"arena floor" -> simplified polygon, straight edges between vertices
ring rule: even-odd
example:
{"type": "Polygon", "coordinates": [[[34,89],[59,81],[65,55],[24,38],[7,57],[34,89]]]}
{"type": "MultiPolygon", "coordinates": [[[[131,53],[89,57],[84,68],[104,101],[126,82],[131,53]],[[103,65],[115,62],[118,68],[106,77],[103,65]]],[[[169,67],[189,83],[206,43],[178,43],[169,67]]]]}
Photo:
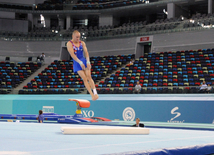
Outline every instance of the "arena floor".
{"type": "MultiPolygon", "coordinates": [[[[211,149],[214,149],[214,136],[213,131],[199,130],[170,129],[164,128],[150,128],[150,135],[63,135],[60,130],[62,126],[77,126],[79,125],[65,124],[57,124],[45,123],[41,124],[37,123],[26,123],[4,122],[0,122],[0,126],[1,130],[0,135],[0,154],[6,155],[10,155],[14,154],[19,155],[49,155],[47,154],[56,155],[62,154],[65,155],[69,155],[71,154],[78,155],[115,154],[128,154],[128,151],[132,153],[141,151],[141,154],[151,151],[160,150],[170,148],[174,148],[189,147],[197,145],[201,146],[207,144],[212,145],[211,149]]],[[[87,125],[80,125],[85,127],[89,125],[87,125]]]]}

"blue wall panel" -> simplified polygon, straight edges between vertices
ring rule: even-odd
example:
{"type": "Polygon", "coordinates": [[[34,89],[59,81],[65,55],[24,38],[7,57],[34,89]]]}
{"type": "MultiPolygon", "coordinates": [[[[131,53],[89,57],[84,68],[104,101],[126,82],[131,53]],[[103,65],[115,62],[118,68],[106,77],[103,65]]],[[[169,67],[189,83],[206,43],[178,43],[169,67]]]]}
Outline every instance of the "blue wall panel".
{"type": "Polygon", "coordinates": [[[117,104],[115,101],[111,101],[107,103],[106,102],[106,101],[102,101],[102,103],[96,104],[92,104],[92,105],[89,109],[93,110],[96,116],[101,116],[106,117],[110,119],[118,119],[123,120],[122,113],[123,115],[123,110],[127,107],[131,107],[135,112],[136,117],[138,117],[142,120],[146,121],[165,122],[171,121],[172,122],[176,122],[197,123],[210,123],[214,120],[214,115],[212,111],[214,110],[214,105],[213,101],[161,101],[156,100],[152,101],[117,101],[117,104]],[[178,107],[175,111],[171,113],[171,110],[176,107],[178,107]]]}
{"type": "Polygon", "coordinates": [[[0,113],[3,114],[11,114],[12,112],[13,101],[11,99],[10,101],[6,100],[0,100],[0,113]]]}
{"type": "MultiPolygon", "coordinates": [[[[83,114],[85,117],[89,117],[93,116],[98,117],[104,117],[108,118],[112,120],[116,119],[123,120],[133,120],[138,117],[143,121],[162,122],[187,123],[212,123],[214,119],[214,104],[213,100],[208,99],[204,98],[204,100],[198,100],[194,98],[186,100],[184,96],[170,101],[170,97],[165,97],[166,100],[158,100],[157,97],[151,97],[147,100],[143,97],[138,96],[134,95],[100,95],[99,100],[95,101],[91,101],[91,106],[86,109],[82,109],[83,114]],[[126,110],[124,109],[129,108],[126,110]]],[[[17,95],[15,96],[9,95],[2,97],[0,95],[0,113],[3,114],[9,113],[14,114],[38,114],[38,111],[44,107],[42,106],[54,106],[54,112],[59,114],[66,115],[71,115],[75,114],[76,106],[75,102],[68,101],[69,98],[78,98],[90,100],[90,95],[25,95],[17,95]]]]}

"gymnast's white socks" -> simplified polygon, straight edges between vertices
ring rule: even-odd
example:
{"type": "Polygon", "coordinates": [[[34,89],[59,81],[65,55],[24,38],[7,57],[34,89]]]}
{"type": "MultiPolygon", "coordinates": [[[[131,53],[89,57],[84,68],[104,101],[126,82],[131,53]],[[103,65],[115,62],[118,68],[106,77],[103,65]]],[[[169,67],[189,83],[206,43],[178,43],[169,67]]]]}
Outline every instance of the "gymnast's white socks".
{"type": "Polygon", "coordinates": [[[94,96],[95,95],[97,94],[97,90],[95,89],[93,89],[94,96]]]}

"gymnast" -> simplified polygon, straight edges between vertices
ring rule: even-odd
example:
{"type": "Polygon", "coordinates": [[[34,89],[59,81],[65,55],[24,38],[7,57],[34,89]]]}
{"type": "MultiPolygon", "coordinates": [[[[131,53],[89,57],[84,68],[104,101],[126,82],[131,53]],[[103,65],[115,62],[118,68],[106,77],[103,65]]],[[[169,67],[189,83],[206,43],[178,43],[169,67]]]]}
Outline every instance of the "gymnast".
{"type": "Polygon", "coordinates": [[[75,30],[72,35],[72,40],[70,40],[67,44],[67,49],[73,59],[73,68],[74,72],[79,74],[79,75],[82,79],[86,88],[90,94],[92,98],[93,101],[97,100],[99,97],[97,93],[95,85],[93,80],[91,77],[91,67],[89,55],[85,42],[84,42],[80,40],[80,36],[81,36],[79,31],[75,30]],[[85,53],[85,58],[84,56],[85,53]],[[93,93],[92,91],[93,89],[93,93]]]}

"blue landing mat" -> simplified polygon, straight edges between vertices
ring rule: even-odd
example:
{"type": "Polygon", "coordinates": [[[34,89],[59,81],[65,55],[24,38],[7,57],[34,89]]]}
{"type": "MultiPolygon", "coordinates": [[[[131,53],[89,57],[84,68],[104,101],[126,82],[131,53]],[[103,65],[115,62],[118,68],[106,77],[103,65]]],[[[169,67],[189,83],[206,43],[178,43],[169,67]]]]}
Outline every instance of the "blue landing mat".
{"type": "Polygon", "coordinates": [[[145,151],[128,152],[112,154],[110,155],[206,155],[213,154],[214,152],[214,143],[212,144],[200,145],[185,147],[171,148],[161,149],[157,150],[145,151]]]}
{"type": "MultiPolygon", "coordinates": [[[[79,125],[65,124],[51,124],[45,123],[41,124],[37,123],[22,123],[0,122],[0,154],[4,154],[35,155],[86,155],[109,154],[115,154],[125,152],[139,152],[148,151],[153,152],[162,151],[170,150],[174,148],[180,148],[192,146],[201,146],[211,144],[213,144],[214,140],[214,135],[213,131],[209,131],[174,129],[162,129],[150,128],[150,135],[63,135],[60,130],[62,126],[68,126],[70,127],[79,125]]],[[[195,155],[200,155],[200,151],[195,155]]],[[[88,127],[88,125],[81,125],[82,126],[88,127]]]]}

